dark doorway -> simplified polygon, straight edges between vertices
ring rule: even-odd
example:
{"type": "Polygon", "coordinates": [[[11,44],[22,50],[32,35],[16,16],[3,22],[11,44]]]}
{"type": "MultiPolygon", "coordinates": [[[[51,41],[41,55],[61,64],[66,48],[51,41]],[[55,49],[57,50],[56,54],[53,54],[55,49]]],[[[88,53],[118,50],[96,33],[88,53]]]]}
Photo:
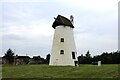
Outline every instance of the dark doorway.
{"type": "Polygon", "coordinates": [[[75,59],[75,52],[72,52],[72,58],[75,59]]]}

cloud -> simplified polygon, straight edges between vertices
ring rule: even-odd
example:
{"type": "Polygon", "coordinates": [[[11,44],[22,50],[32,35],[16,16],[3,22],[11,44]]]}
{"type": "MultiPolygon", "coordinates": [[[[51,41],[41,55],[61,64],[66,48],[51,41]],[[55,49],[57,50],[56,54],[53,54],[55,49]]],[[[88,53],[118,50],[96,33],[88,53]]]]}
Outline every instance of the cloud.
{"type": "Polygon", "coordinates": [[[43,35],[35,37],[29,37],[29,38],[24,36],[23,34],[23,36],[13,35],[4,35],[2,44],[3,44],[2,48],[4,49],[2,49],[4,52],[2,54],[9,48],[12,48],[13,51],[15,48],[16,52],[15,53],[19,55],[25,55],[26,53],[30,56],[32,57],[34,55],[39,55],[43,57],[46,57],[44,56],[48,53],[50,53],[51,49],[52,36],[45,36],[43,35]]]}
{"type": "Polygon", "coordinates": [[[28,2],[26,6],[26,3],[3,3],[3,19],[4,17],[3,22],[4,20],[5,24],[7,23],[16,25],[20,25],[21,24],[26,25],[31,24],[32,21],[33,23],[34,19],[36,21],[44,18],[43,15],[42,8],[40,12],[39,9],[40,4],[38,7],[38,3],[32,3],[34,4],[29,3],[28,2]]]}
{"type": "Polygon", "coordinates": [[[81,9],[84,10],[82,9],[86,10],[86,9],[90,11],[99,11],[97,12],[102,11],[107,11],[116,9],[117,6],[115,5],[117,5],[119,0],[81,0],[77,1],[71,0],[72,1],[66,0],[60,0],[60,2],[61,2],[67,6],[75,8],[80,8],[81,11],[81,9]]]}
{"type": "Polygon", "coordinates": [[[21,55],[28,53],[30,55],[40,55],[45,56],[47,52],[48,53],[50,52],[51,48],[54,31],[53,27],[52,29],[52,24],[54,20],[53,17],[55,17],[59,14],[60,14],[68,18],[69,18],[70,14],[74,16],[74,26],[75,26],[74,30],[75,36],[75,40],[77,45],[77,49],[79,54],[87,52],[87,50],[91,50],[90,51],[93,55],[98,54],[99,54],[104,51],[109,51],[116,50],[117,48],[117,20],[117,0],[116,1],[110,0],[103,1],[103,0],[98,1],[94,0],[81,0],[77,1],[71,0],[72,1],[66,0],[57,0],[59,1],[54,0],[50,1],[46,0],[45,1],[31,0],[32,1],[25,0],[21,0],[17,3],[16,1],[12,0],[14,2],[10,2],[7,0],[2,1],[3,7],[2,13],[3,18],[3,22],[2,28],[3,34],[0,36],[3,36],[3,47],[2,51],[5,52],[9,47],[15,49],[18,54],[21,55]]]}
{"type": "Polygon", "coordinates": [[[78,53],[79,54],[86,54],[86,53],[89,49],[92,55],[98,55],[103,52],[106,51],[106,52],[111,51],[116,51],[118,47],[117,46],[118,42],[118,38],[117,35],[108,35],[110,34],[102,35],[100,37],[100,35],[88,33],[81,33],[81,35],[76,35],[75,37],[76,45],[78,53]]]}
{"type": "Polygon", "coordinates": [[[27,26],[22,25],[14,26],[10,26],[6,28],[7,27],[3,28],[3,35],[11,34],[20,36],[31,37],[29,38],[37,37],[43,35],[44,36],[48,36],[52,34],[53,33],[53,29],[51,29],[52,27],[47,23],[41,22],[43,23],[39,23],[39,21],[35,23],[27,26]]]}

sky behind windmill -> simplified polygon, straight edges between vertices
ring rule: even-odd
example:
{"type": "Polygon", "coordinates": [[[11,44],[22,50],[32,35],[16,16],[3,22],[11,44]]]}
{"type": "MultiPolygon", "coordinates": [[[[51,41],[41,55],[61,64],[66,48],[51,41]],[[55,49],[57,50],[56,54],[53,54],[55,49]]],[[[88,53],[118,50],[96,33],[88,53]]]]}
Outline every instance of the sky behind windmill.
{"type": "Polygon", "coordinates": [[[17,54],[20,55],[24,55],[35,56],[39,55],[43,57],[45,57],[51,51],[53,35],[54,35],[54,29],[52,28],[52,24],[54,20],[54,16],[55,17],[59,14],[64,16],[68,18],[72,15],[74,16],[74,26],[75,26],[74,30],[74,34],[76,46],[78,54],[78,56],[81,54],[85,54],[89,50],[92,55],[97,55],[107,51],[107,52],[116,51],[118,48],[118,2],[119,0],[72,0],[44,0],[46,1],[38,0],[30,0],[32,1],[26,0],[5,0],[0,2],[1,7],[0,5],[0,17],[3,17],[0,21],[0,23],[2,27],[0,30],[0,35],[2,39],[0,39],[0,44],[2,44],[1,48],[1,52],[2,54],[0,56],[3,56],[6,51],[10,48],[17,54]]]}

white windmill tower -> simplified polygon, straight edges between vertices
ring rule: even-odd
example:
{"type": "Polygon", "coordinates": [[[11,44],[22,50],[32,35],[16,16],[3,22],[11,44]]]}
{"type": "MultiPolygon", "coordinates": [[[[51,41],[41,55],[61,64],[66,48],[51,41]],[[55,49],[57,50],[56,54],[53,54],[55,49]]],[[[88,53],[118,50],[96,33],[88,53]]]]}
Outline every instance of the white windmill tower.
{"type": "Polygon", "coordinates": [[[75,66],[77,61],[77,57],[76,59],[77,55],[76,48],[74,38],[73,29],[74,27],[72,23],[73,23],[73,16],[69,17],[72,19],[70,20],[60,15],[58,15],[56,19],[55,17],[55,21],[54,21],[52,26],[55,30],[54,35],[52,48],[51,52],[50,61],[49,65],[58,66],[75,66]]]}

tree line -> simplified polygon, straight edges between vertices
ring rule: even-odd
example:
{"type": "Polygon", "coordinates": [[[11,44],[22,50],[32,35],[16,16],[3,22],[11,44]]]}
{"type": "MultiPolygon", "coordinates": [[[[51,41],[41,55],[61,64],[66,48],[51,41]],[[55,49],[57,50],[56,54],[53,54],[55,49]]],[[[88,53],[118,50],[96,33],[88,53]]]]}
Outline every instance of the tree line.
{"type": "Polygon", "coordinates": [[[81,64],[95,64],[99,61],[101,61],[102,64],[119,64],[120,62],[120,51],[113,52],[107,53],[109,52],[104,52],[100,55],[98,55],[91,57],[89,50],[84,57],[83,55],[79,56],[78,57],[78,63],[81,64]]]}
{"type": "MultiPolygon", "coordinates": [[[[97,64],[98,61],[101,61],[102,64],[119,64],[120,62],[120,51],[113,52],[107,53],[109,52],[104,52],[100,55],[98,55],[91,57],[91,55],[89,51],[87,51],[87,52],[84,57],[82,53],[80,57],[79,55],[77,58],[78,60],[78,64],[97,64]]],[[[22,56],[22,57],[26,64],[30,63],[29,59],[30,60],[34,61],[33,62],[33,63],[40,64],[49,64],[50,58],[50,54],[47,54],[45,59],[39,56],[35,57],[34,55],[33,58],[31,58],[28,56],[22,56]]],[[[12,51],[13,50],[9,48],[5,54],[2,58],[3,58],[8,61],[9,64],[13,64],[16,58],[17,59],[21,57],[17,55],[15,56],[14,57],[14,52],[12,51]]]]}
{"type": "Polygon", "coordinates": [[[40,56],[33,56],[33,58],[30,58],[30,57],[26,55],[27,56],[21,56],[15,55],[13,51],[11,51],[13,50],[9,48],[5,54],[2,58],[2,64],[49,64],[50,56],[50,54],[47,54],[45,59],[40,56]]]}

